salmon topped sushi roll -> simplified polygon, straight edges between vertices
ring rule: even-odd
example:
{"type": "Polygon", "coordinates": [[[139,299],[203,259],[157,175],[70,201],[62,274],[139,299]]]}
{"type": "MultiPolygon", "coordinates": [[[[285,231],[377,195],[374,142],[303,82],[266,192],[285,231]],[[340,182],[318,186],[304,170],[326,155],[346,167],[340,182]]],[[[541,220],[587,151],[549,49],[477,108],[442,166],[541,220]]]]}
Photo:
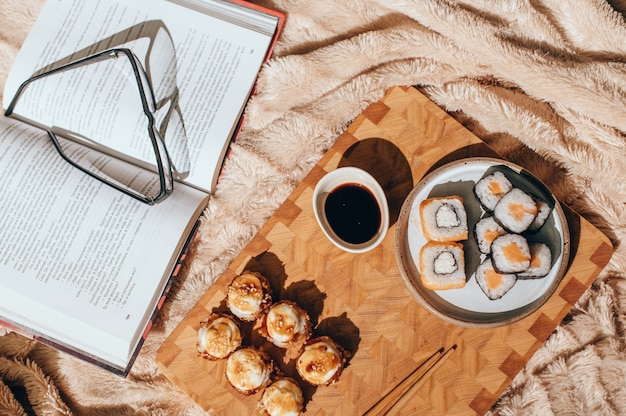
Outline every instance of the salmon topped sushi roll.
{"type": "Polygon", "coordinates": [[[419,261],[421,280],[424,287],[433,290],[441,290],[459,288],[465,287],[466,282],[464,252],[462,243],[454,242],[441,242],[429,241],[421,248],[419,261]]]}
{"type": "Polygon", "coordinates": [[[468,238],[468,233],[467,216],[463,199],[459,196],[450,196],[446,197],[434,197],[426,199],[420,203],[420,216],[423,234],[427,240],[438,241],[460,241],[468,238]]]}

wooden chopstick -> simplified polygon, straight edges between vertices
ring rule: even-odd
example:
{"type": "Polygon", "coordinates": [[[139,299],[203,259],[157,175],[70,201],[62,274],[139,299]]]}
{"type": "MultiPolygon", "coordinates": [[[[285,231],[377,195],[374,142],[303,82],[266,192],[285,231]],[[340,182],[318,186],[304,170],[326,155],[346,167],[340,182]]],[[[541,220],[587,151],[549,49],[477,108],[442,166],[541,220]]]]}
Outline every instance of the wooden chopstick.
{"type": "MultiPolygon", "coordinates": [[[[396,402],[388,409],[388,414],[395,414],[399,410],[404,407],[422,385],[426,378],[421,376],[396,402]]],[[[429,371],[434,372],[457,347],[456,343],[449,349],[439,357],[439,358],[429,369],[429,371]]]]}
{"type": "Polygon", "coordinates": [[[364,416],[372,416],[384,414],[396,406],[399,401],[404,399],[405,403],[408,398],[413,396],[407,393],[415,390],[415,387],[425,374],[429,372],[432,368],[452,351],[456,348],[456,345],[444,353],[445,349],[441,348],[432,355],[390,391],[365,413],[364,416]]]}

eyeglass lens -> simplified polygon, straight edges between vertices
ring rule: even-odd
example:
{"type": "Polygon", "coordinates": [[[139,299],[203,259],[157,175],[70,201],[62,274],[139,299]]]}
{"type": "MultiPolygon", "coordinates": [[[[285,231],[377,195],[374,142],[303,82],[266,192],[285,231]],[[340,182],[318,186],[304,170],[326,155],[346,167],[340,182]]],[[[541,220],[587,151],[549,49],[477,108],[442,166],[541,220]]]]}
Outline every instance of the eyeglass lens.
{"type": "Polygon", "coordinates": [[[162,26],[157,26],[152,22],[147,22],[144,29],[148,35],[134,42],[131,48],[145,70],[145,74],[149,82],[145,83],[145,77],[141,80],[146,84],[145,89],[152,92],[154,107],[155,124],[165,143],[175,174],[180,178],[184,178],[189,172],[191,165],[189,147],[184,122],[184,118],[179,104],[178,85],[181,81],[177,77],[176,50],[169,34],[162,26]]]}
{"type": "Polygon", "coordinates": [[[134,71],[129,58],[120,57],[116,59],[94,60],[87,65],[77,66],[68,71],[58,72],[38,79],[30,84],[20,96],[14,109],[16,114],[39,121],[53,128],[57,141],[57,148],[69,162],[108,183],[125,188],[130,192],[150,198],[156,197],[161,191],[156,158],[149,135],[149,119],[145,116],[134,71]],[[130,163],[115,162],[108,154],[127,159],[130,163]],[[139,170],[135,165],[143,167],[139,170]]]}
{"type": "Polygon", "coordinates": [[[184,122],[179,104],[175,50],[169,34],[161,27],[152,27],[149,22],[142,28],[147,34],[123,46],[130,47],[131,53],[112,53],[108,59],[86,58],[86,64],[73,66],[67,70],[49,73],[31,82],[16,102],[13,112],[55,128],[57,149],[69,162],[102,180],[141,198],[154,199],[165,192],[163,188],[171,189],[172,175],[183,179],[189,172],[191,164],[184,122]],[[108,153],[133,163],[117,163],[108,153]],[[138,173],[136,165],[145,168],[145,172],[138,173]]]}

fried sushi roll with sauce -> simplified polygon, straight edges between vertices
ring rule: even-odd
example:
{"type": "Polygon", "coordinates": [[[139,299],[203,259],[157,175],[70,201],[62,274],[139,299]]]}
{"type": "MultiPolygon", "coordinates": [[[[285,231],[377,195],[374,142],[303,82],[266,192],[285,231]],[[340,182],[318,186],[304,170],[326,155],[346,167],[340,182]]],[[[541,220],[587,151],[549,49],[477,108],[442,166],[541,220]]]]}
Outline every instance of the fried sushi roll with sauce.
{"type": "Polygon", "coordinates": [[[301,345],[311,336],[310,316],[295,303],[287,300],[282,300],[273,304],[269,309],[263,320],[261,328],[261,332],[270,342],[279,347],[284,348],[301,345]]]}
{"type": "Polygon", "coordinates": [[[236,350],[228,358],[226,364],[226,377],[231,386],[244,395],[251,395],[261,390],[271,382],[271,378],[274,373],[274,363],[266,353],[253,347],[247,347],[236,350]]]}
{"type": "Polygon", "coordinates": [[[234,318],[226,314],[219,313],[213,314],[201,322],[197,337],[197,348],[198,354],[204,358],[211,360],[217,360],[225,358],[242,345],[242,335],[238,324],[234,318]]]}
{"type": "Polygon", "coordinates": [[[497,204],[503,196],[511,190],[513,186],[507,177],[501,171],[495,171],[495,172],[480,179],[474,186],[474,193],[481,204],[486,210],[492,212],[497,204]]]}
{"type": "Polygon", "coordinates": [[[506,234],[496,238],[491,245],[491,255],[494,268],[501,273],[518,273],[526,271],[530,265],[531,256],[529,246],[526,238],[518,234],[506,234]]]}
{"type": "Polygon", "coordinates": [[[552,256],[550,248],[545,243],[529,243],[530,255],[530,266],[524,271],[517,273],[517,277],[521,279],[533,279],[545,277],[550,272],[552,265],[552,256]]]}
{"type": "Polygon", "coordinates": [[[488,298],[492,300],[500,299],[503,296],[515,285],[517,278],[515,274],[505,273],[500,273],[494,268],[491,257],[487,257],[478,267],[475,273],[476,282],[488,298]]]}
{"type": "Polygon", "coordinates": [[[468,238],[468,233],[467,216],[463,199],[459,196],[450,196],[446,197],[439,197],[427,198],[420,203],[420,217],[422,229],[425,239],[433,241],[460,241],[468,238]]]}
{"type": "Polygon", "coordinates": [[[272,294],[271,287],[266,278],[259,273],[247,271],[234,278],[228,288],[227,293],[226,303],[230,311],[236,316],[243,321],[249,322],[257,319],[265,313],[272,303],[272,294]]]}
{"type": "Polygon", "coordinates": [[[528,229],[535,220],[539,211],[535,199],[529,194],[518,188],[513,188],[501,198],[494,208],[493,216],[499,224],[512,233],[522,233],[528,229]]]}
{"type": "Polygon", "coordinates": [[[324,386],[332,384],[338,380],[342,372],[347,359],[347,352],[333,340],[327,336],[323,336],[311,339],[304,345],[300,354],[296,361],[296,369],[301,378],[306,382],[315,386],[324,386]]]}
{"type": "Polygon", "coordinates": [[[421,248],[419,259],[420,276],[422,284],[425,288],[433,290],[442,290],[460,288],[464,287],[466,282],[464,252],[462,243],[452,242],[443,242],[429,241],[421,248]]]}
{"type": "Polygon", "coordinates": [[[256,408],[257,412],[260,416],[297,416],[302,412],[304,405],[304,399],[301,388],[293,379],[286,377],[280,377],[275,380],[264,390],[256,408]]]}

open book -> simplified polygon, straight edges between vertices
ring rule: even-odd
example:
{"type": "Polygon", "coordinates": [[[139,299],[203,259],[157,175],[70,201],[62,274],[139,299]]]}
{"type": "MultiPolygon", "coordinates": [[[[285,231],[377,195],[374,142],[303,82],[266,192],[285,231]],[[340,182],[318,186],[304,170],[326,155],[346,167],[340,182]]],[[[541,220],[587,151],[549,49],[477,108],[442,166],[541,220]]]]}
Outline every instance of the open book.
{"type": "Polygon", "coordinates": [[[154,114],[157,125],[175,114],[184,131],[183,140],[176,144],[163,137],[177,178],[168,197],[153,205],[146,204],[79,170],[65,160],[51,138],[50,131],[61,141],[89,141],[94,135],[106,146],[94,150],[121,161],[122,169],[154,170],[154,160],[137,89],[142,81],[118,75],[115,68],[90,65],[65,73],[66,81],[29,88],[6,117],[0,117],[0,247],[3,254],[0,264],[0,323],[118,373],[127,374],[164,295],[185,246],[215,186],[228,146],[240,126],[242,114],[262,64],[268,57],[283,24],[284,15],[239,1],[207,0],[101,0],[95,3],[78,0],[48,0],[18,55],[7,80],[3,94],[3,108],[7,110],[21,85],[30,77],[111,48],[130,49],[147,74],[163,80],[165,91],[158,82],[151,85],[157,107],[154,114]],[[168,116],[157,113],[162,91],[168,93],[168,116]]]}

